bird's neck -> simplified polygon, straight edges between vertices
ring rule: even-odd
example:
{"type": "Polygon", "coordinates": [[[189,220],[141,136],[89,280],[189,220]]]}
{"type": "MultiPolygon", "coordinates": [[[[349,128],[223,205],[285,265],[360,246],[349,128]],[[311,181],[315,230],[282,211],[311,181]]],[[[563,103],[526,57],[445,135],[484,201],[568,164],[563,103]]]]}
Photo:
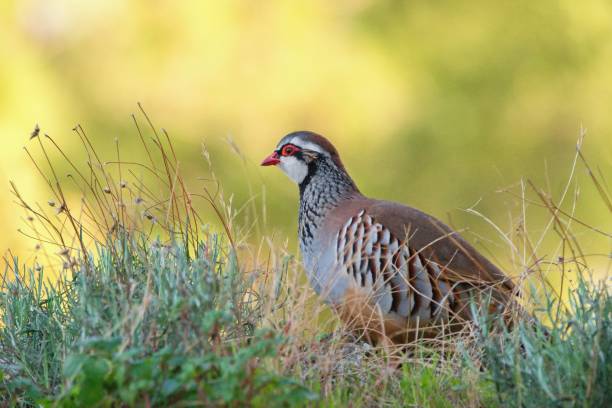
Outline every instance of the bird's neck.
{"type": "Polygon", "coordinates": [[[336,208],[345,200],[360,194],[354,182],[344,169],[339,168],[331,159],[324,158],[310,163],[309,172],[300,185],[299,233],[300,245],[303,255],[307,255],[310,247],[318,230],[329,212],[336,208]]]}

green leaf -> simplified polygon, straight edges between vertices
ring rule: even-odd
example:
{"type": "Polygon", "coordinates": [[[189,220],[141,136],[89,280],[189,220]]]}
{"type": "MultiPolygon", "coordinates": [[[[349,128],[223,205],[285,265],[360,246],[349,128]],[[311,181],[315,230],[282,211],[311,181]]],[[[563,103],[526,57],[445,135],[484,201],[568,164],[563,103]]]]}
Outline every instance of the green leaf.
{"type": "Polygon", "coordinates": [[[79,354],[74,354],[68,356],[64,362],[63,373],[65,377],[70,378],[76,376],[81,369],[82,365],[89,358],[85,355],[79,354]]]}
{"type": "Polygon", "coordinates": [[[171,379],[167,379],[163,382],[161,391],[163,395],[167,397],[170,396],[176,392],[182,386],[181,382],[180,382],[175,379],[169,378],[171,379]]]}
{"type": "Polygon", "coordinates": [[[105,394],[103,386],[101,382],[93,380],[93,378],[88,378],[80,383],[80,388],[77,399],[80,406],[92,406],[100,402],[104,398],[105,394]]]}
{"type": "Polygon", "coordinates": [[[102,383],[107,375],[111,371],[111,366],[110,362],[104,359],[89,357],[83,365],[83,371],[88,380],[95,382],[102,383]]]}

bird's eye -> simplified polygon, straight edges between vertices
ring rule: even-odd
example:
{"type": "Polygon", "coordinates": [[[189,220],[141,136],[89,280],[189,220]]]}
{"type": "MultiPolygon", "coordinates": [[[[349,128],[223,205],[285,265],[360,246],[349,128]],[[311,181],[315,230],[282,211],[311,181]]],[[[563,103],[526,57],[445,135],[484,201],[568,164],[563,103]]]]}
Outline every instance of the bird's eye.
{"type": "Polygon", "coordinates": [[[294,146],[288,145],[286,146],[284,146],[281,153],[284,156],[290,156],[294,154],[297,150],[294,146]]]}

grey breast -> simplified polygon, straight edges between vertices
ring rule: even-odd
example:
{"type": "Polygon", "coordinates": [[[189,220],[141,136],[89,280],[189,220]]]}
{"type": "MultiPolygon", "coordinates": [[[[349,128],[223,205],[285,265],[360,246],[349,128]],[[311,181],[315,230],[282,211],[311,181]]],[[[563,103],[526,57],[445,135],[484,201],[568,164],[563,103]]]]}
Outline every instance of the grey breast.
{"type": "Polygon", "coordinates": [[[325,302],[335,305],[340,303],[344,297],[346,291],[353,283],[348,275],[343,271],[342,266],[338,261],[337,250],[337,235],[331,235],[318,231],[309,247],[302,250],[303,261],[309,281],[315,292],[323,298],[325,302]]]}

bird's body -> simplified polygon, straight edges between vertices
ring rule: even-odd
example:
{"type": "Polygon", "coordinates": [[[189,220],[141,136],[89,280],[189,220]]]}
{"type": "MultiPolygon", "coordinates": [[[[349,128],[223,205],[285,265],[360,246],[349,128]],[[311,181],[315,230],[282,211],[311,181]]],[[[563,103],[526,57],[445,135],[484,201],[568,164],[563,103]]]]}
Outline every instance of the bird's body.
{"type": "Polygon", "coordinates": [[[334,146],[322,136],[309,132],[296,132],[282,139],[276,151],[261,164],[278,165],[300,186],[299,232],[300,248],[305,269],[313,289],[329,304],[337,310],[344,322],[352,328],[362,331],[371,342],[391,340],[399,344],[419,336],[430,337],[461,328],[465,322],[473,318],[469,305],[470,301],[487,302],[492,310],[504,310],[512,302],[514,286],[505,274],[477,251],[458,234],[437,219],[414,208],[391,202],[371,199],[362,195],[345,169],[334,146]]]}

